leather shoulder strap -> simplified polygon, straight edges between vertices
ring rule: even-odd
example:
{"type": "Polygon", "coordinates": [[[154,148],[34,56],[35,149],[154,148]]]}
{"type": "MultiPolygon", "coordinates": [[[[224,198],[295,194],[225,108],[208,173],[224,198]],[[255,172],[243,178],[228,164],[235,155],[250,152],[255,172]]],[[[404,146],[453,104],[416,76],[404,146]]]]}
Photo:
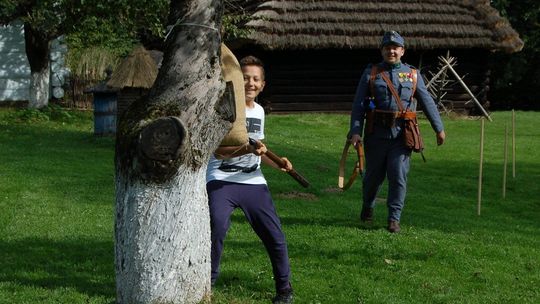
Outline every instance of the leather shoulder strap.
{"type": "Polygon", "coordinates": [[[387,75],[383,71],[381,74],[382,77],[387,84],[395,100],[400,112],[404,112],[403,106],[401,100],[399,93],[398,93],[393,84],[387,75]]]}
{"type": "Polygon", "coordinates": [[[417,85],[418,75],[417,70],[415,69],[411,69],[411,70],[413,85],[411,98],[411,102],[413,100],[417,85]]]}
{"type": "Polygon", "coordinates": [[[376,77],[380,72],[378,65],[373,65],[371,70],[370,77],[370,84],[371,96],[372,98],[376,97],[374,96],[375,92],[374,87],[374,81],[376,77]]]}

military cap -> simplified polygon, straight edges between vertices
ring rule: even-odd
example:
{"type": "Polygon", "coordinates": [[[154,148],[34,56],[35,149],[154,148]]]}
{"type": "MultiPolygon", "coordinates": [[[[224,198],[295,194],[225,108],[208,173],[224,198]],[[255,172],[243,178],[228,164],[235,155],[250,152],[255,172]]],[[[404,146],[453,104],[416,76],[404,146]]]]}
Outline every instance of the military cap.
{"type": "Polygon", "coordinates": [[[383,47],[390,44],[398,45],[399,46],[404,47],[404,40],[397,31],[389,31],[384,33],[381,43],[381,47],[383,47]]]}

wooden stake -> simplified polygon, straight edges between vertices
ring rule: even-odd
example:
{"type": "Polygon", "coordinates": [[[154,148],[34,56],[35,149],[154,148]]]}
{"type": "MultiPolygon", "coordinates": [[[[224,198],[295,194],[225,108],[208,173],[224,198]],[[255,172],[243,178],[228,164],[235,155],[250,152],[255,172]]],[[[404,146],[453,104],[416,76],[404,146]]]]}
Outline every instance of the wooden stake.
{"type": "Polygon", "coordinates": [[[515,112],[513,108],[512,113],[512,177],[515,178],[516,176],[516,149],[515,130],[515,112]]]}
{"type": "Polygon", "coordinates": [[[445,65],[439,72],[432,77],[430,81],[426,84],[426,88],[429,88],[442,74],[446,71],[447,67],[445,65]]]}
{"type": "Polygon", "coordinates": [[[488,113],[486,111],[467,86],[463,81],[462,79],[453,68],[451,65],[445,58],[439,57],[446,65],[449,70],[453,73],[455,77],[471,97],[476,104],[481,110],[486,118],[491,122],[492,122],[492,120],[488,113]]]}
{"type": "Polygon", "coordinates": [[[478,194],[477,213],[479,217],[481,213],[481,206],[482,186],[483,166],[483,160],[484,140],[484,118],[481,118],[481,127],[480,148],[480,158],[479,171],[478,190],[478,194]]]}
{"type": "Polygon", "coordinates": [[[504,157],[503,176],[502,195],[504,199],[506,196],[506,178],[507,172],[508,152],[508,125],[509,124],[505,123],[504,146],[504,157]]]}

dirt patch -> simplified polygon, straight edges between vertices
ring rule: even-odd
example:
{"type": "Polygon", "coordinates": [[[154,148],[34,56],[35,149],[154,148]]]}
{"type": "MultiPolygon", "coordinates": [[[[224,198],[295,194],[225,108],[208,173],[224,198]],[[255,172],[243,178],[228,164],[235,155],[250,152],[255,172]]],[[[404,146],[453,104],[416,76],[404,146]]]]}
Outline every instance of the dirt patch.
{"type": "Polygon", "coordinates": [[[329,167],[331,166],[320,164],[319,163],[316,167],[317,170],[321,172],[329,172],[331,168],[329,167]]]}
{"type": "Polygon", "coordinates": [[[324,189],[323,192],[330,193],[339,193],[343,192],[340,188],[336,187],[331,187],[324,189]]]}
{"type": "Polygon", "coordinates": [[[317,196],[311,193],[293,191],[291,192],[282,193],[276,194],[277,198],[286,199],[301,199],[310,201],[314,201],[319,200],[317,196]]]}

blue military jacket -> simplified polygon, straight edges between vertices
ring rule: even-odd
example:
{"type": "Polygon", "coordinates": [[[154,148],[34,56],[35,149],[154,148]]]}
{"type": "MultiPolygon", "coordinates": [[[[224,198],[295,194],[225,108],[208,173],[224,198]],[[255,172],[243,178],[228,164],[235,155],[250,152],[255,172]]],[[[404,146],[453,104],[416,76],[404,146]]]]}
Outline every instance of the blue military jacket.
{"type": "MultiPolygon", "coordinates": [[[[362,136],[365,114],[373,106],[377,109],[398,112],[399,108],[395,101],[387,84],[379,73],[374,80],[374,94],[375,100],[371,105],[367,98],[371,97],[370,80],[372,65],[368,65],[362,75],[356,91],[351,117],[350,135],[355,134],[362,136]]],[[[411,67],[406,64],[400,63],[393,65],[382,62],[378,64],[380,70],[385,70],[381,73],[386,73],[389,77],[397,91],[400,95],[403,109],[407,109],[412,111],[416,111],[416,104],[411,97],[413,90],[413,83],[411,75],[411,67]]],[[[421,103],[424,113],[430,122],[435,132],[439,132],[443,130],[443,125],[436,104],[426,88],[424,81],[418,71],[417,84],[415,95],[416,100],[421,103]]],[[[390,128],[376,125],[374,126],[372,136],[391,139],[396,138],[401,135],[403,123],[402,119],[398,119],[394,127],[390,128]]]]}

